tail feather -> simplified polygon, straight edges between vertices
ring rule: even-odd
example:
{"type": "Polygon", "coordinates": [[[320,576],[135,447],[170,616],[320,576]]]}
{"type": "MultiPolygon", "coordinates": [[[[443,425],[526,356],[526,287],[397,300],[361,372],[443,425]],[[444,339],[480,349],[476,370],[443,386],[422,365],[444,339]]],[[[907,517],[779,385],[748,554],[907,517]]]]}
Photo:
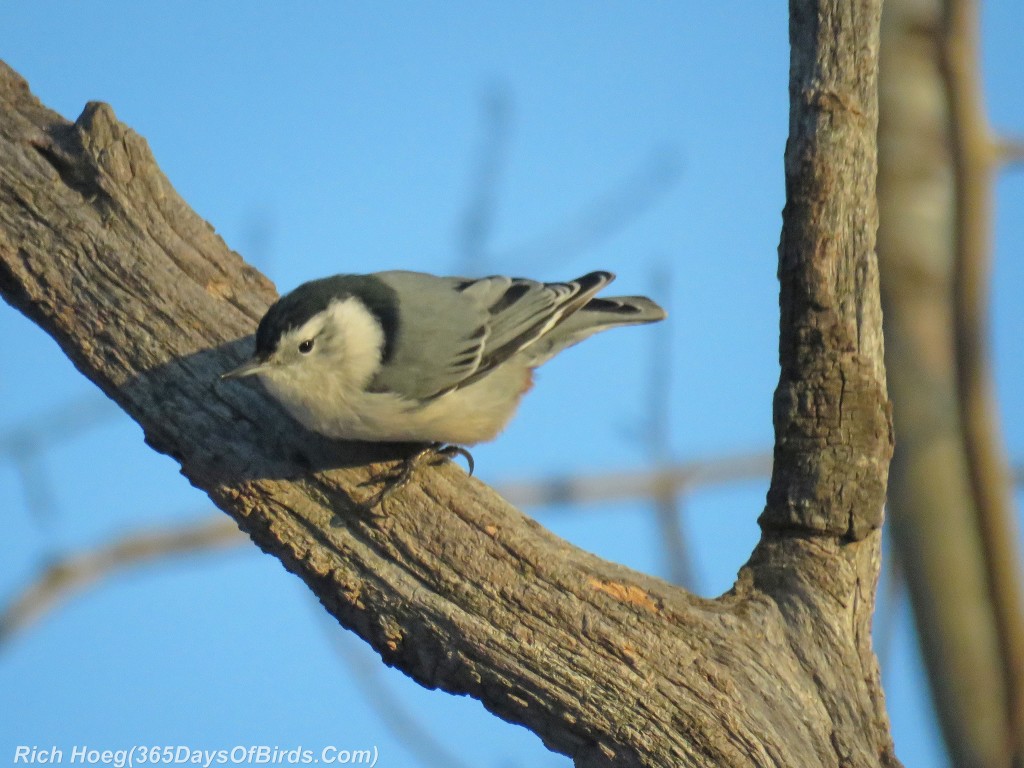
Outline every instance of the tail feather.
{"type": "Polygon", "coordinates": [[[612,324],[639,324],[659,321],[667,317],[665,310],[649,298],[641,296],[630,296],[626,297],[602,297],[593,299],[581,308],[577,314],[583,314],[583,319],[593,322],[598,317],[612,324]]]}
{"type": "Polygon", "coordinates": [[[561,351],[582,341],[595,333],[614,327],[652,323],[665,319],[668,313],[650,298],[639,296],[593,298],[562,321],[530,346],[527,351],[530,365],[539,366],[561,351]]]}

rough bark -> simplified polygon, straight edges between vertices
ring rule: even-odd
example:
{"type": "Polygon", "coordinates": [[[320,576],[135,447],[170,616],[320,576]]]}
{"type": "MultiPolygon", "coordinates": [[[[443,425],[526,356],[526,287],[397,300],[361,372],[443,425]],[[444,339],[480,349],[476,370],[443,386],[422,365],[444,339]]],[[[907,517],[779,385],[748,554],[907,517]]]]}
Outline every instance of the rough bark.
{"type": "Polygon", "coordinates": [[[875,92],[879,4],[793,1],[792,130],[786,165],[788,200],[780,258],[783,372],[776,401],[777,451],[762,540],[730,593],[711,601],[590,555],[561,541],[451,464],[424,474],[376,513],[355,505],[385,449],[328,442],[302,432],[255,387],[219,385],[215,377],[247,353],[254,324],[274,295],[273,287],[235,254],[180,199],[159,171],[144,140],[118,122],[108,106],[91,103],[73,125],[41,106],[15,72],[0,67],[0,294],[52,334],[78,368],[142,424],[148,444],[180,461],[183,474],[237,521],[253,540],[306,582],[331,614],[370,643],[386,661],[427,686],[472,695],[498,716],[524,725],[581,766],[896,766],[869,631],[878,563],[881,514],[891,441],[886,406],[874,249],[875,92]]]}

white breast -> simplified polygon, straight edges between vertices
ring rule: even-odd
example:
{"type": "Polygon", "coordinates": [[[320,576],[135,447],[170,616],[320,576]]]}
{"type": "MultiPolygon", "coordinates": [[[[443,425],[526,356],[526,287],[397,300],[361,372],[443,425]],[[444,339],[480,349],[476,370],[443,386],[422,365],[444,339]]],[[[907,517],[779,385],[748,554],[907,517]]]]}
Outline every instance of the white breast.
{"type": "Polygon", "coordinates": [[[265,382],[268,388],[294,417],[309,429],[333,438],[385,442],[438,442],[469,445],[492,440],[512,417],[522,394],[530,387],[531,369],[506,365],[472,385],[446,394],[425,404],[419,404],[390,393],[374,393],[351,387],[338,378],[324,380],[316,395],[304,388],[293,388],[286,382],[271,377],[265,382]]]}
{"type": "Polygon", "coordinates": [[[278,348],[283,364],[269,368],[261,377],[263,384],[294,418],[311,430],[333,438],[385,442],[439,442],[469,445],[494,439],[514,413],[521,396],[531,385],[531,368],[511,360],[473,384],[420,404],[391,393],[366,392],[367,384],[378,369],[384,339],[379,324],[360,302],[350,299],[333,303],[328,310],[282,337],[278,348]],[[314,352],[304,357],[296,350],[303,340],[316,337],[314,352]]]}

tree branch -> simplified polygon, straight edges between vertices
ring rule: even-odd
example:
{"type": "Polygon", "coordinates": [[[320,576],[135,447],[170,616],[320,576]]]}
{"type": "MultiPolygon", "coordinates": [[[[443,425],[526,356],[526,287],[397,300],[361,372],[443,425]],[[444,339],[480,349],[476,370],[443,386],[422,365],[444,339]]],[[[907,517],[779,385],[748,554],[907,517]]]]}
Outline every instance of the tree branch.
{"type": "Polygon", "coordinates": [[[408,712],[404,703],[390,688],[375,662],[368,659],[365,650],[355,646],[356,640],[350,636],[343,638],[337,625],[329,624],[331,618],[321,613],[318,617],[333,650],[345,664],[367,703],[376,712],[382,723],[424,766],[442,766],[446,768],[467,768],[466,764],[454,753],[438,740],[408,712]]]}
{"type": "Polygon", "coordinates": [[[93,550],[60,560],[46,567],[41,575],[0,613],[0,646],[16,634],[23,631],[49,611],[74,594],[116,573],[145,564],[189,554],[217,551],[237,546],[243,539],[232,519],[219,518],[175,529],[148,531],[127,536],[93,550]]]}
{"type": "Polygon", "coordinates": [[[1000,137],[995,140],[995,164],[1007,166],[1017,166],[1024,161],[1024,139],[1014,136],[1009,137],[1000,137]]]}
{"type": "Polygon", "coordinates": [[[700,487],[764,478],[770,474],[772,465],[771,456],[765,452],[680,463],[651,470],[605,472],[526,480],[513,480],[501,483],[498,487],[500,494],[514,504],[525,506],[552,504],[567,504],[586,505],[636,499],[657,500],[667,495],[676,496],[700,487]]]}
{"type": "MultiPolygon", "coordinates": [[[[751,559],[755,585],[775,597],[790,626],[803,626],[815,639],[799,653],[806,668],[821,669],[831,664],[858,670],[856,690],[822,678],[818,694],[833,721],[844,721],[844,727],[874,734],[881,759],[894,760],[882,734],[887,728],[877,662],[871,649],[870,624],[880,559],[879,545],[888,466],[893,444],[889,401],[886,392],[876,254],[877,76],[881,3],[868,0],[845,2],[790,0],[790,122],[785,156],[786,198],[779,252],[780,306],[780,380],[774,398],[775,458],[766,509],[759,520],[764,534],[751,559]],[[844,620],[830,626],[810,618],[837,610],[844,620]],[[846,704],[852,698],[872,705],[852,714],[846,704]]],[[[836,743],[838,763],[845,761],[849,745],[836,743]]]]}
{"type": "MultiPolygon", "coordinates": [[[[452,465],[425,474],[377,512],[354,503],[378,461],[396,459],[398,449],[327,441],[302,431],[254,387],[219,387],[216,376],[248,352],[252,328],[275,294],[269,282],[245,264],[181,200],[157,168],[144,140],[116,121],[109,106],[91,103],[73,125],[41,106],[15,72],[1,67],[0,89],[0,294],[50,333],[78,367],[142,425],[148,444],[180,461],[183,474],[237,521],[256,543],[301,578],[339,621],[370,643],[384,659],[426,686],[472,695],[498,716],[524,725],[581,766],[740,766],[776,764],[873,766],[896,765],[866,629],[877,575],[879,518],[888,442],[870,235],[851,242],[835,264],[845,276],[828,306],[840,326],[849,319],[846,301],[858,307],[857,350],[829,346],[843,337],[827,336],[814,355],[841,354],[840,369],[853,378],[839,410],[842,421],[802,421],[807,446],[776,452],[776,478],[782,487],[826,441],[846,445],[828,489],[847,524],[841,527],[774,526],[788,493],[768,502],[766,536],[732,592],[713,602],[578,550],[553,536],[452,465]]],[[[835,17],[831,4],[796,3],[794,72],[807,65],[809,21],[826,17],[832,26],[819,36],[841,46],[831,54],[868,72],[863,91],[873,88],[878,4],[864,0],[853,17],[835,17]]],[[[864,151],[853,158],[855,184],[834,191],[860,229],[873,229],[873,190],[872,99],[837,81],[837,98],[858,98],[868,116],[854,126],[864,151]]],[[[791,243],[784,254],[783,329],[791,326],[787,281],[809,286],[809,277],[823,266],[812,249],[791,243]]],[[[789,365],[785,381],[798,387],[805,370],[789,365]]],[[[799,171],[812,177],[822,169],[812,162],[799,171]]],[[[820,164],[842,159],[824,152],[820,164]]],[[[796,100],[795,117],[809,104],[796,100]]]]}
{"type": "MultiPolygon", "coordinates": [[[[79,552],[50,563],[0,611],[0,645],[30,626],[73,595],[102,581],[147,563],[249,543],[232,519],[220,518],[215,522],[206,519],[176,528],[137,531],[88,551],[79,552]]],[[[674,500],[681,494],[705,486],[768,476],[771,466],[770,455],[754,455],[693,462],[655,472],[625,472],[503,484],[497,487],[499,494],[514,504],[529,506],[552,504],[588,505],[622,499],[645,499],[660,503],[674,500]]]]}
{"type": "MultiPolygon", "coordinates": [[[[892,467],[890,499],[893,538],[907,583],[936,711],[954,765],[1010,766],[1011,676],[1004,665],[985,544],[978,524],[984,515],[978,509],[962,415],[958,347],[980,328],[973,314],[985,289],[988,192],[983,178],[992,159],[988,130],[981,116],[973,36],[977,30],[954,31],[973,10],[957,2],[892,0],[886,3],[883,36],[881,153],[879,192],[882,216],[879,236],[888,363],[899,441],[892,467]]],[[[1016,537],[1003,533],[997,547],[1004,550],[1016,537]]]]}
{"type": "Polygon", "coordinates": [[[947,0],[942,34],[941,58],[949,107],[955,191],[955,245],[953,298],[958,399],[971,485],[987,573],[988,593],[1000,648],[1012,764],[1024,765],[1024,590],[1017,543],[1019,539],[1008,464],[1003,451],[989,357],[989,290],[992,258],[991,229],[993,177],[997,159],[997,146],[990,131],[983,101],[979,45],[980,9],[976,0],[947,0]]]}

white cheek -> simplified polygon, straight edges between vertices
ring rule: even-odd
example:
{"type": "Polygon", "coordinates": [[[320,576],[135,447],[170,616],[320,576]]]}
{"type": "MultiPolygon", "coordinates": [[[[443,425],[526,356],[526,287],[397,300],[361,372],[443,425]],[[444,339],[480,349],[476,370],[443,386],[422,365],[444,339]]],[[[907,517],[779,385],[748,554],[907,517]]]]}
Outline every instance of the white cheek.
{"type": "Polygon", "coordinates": [[[377,320],[357,299],[348,299],[332,303],[326,313],[323,328],[329,339],[329,346],[323,350],[317,361],[332,376],[337,376],[345,386],[364,387],[378,370],[384,341],[383,332],[377,320]]]}
{"type": "Polygon", "coordinates": [[[365,387],[379,368],[384,334],[375,319],[360,302],[350,299],[333,303],[325,312],[304,326],[285,335],[280,341],[278,357],[280,365],[261,376],[267,391],[307,428],[333,436],[355,436],[351,430],[365,421],[365,387]],[[298,351],[299,345],[308,338],[316,339],[313,350],[305,355],[298,351]]]}

